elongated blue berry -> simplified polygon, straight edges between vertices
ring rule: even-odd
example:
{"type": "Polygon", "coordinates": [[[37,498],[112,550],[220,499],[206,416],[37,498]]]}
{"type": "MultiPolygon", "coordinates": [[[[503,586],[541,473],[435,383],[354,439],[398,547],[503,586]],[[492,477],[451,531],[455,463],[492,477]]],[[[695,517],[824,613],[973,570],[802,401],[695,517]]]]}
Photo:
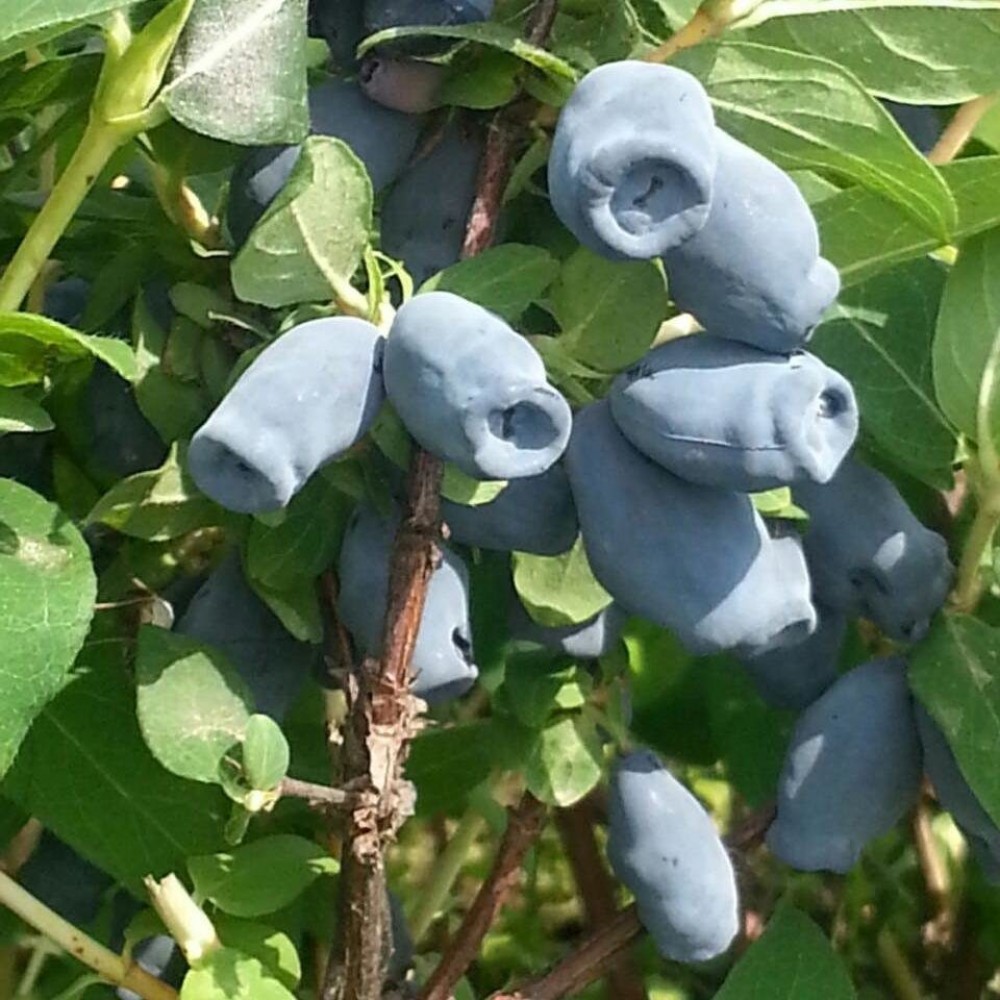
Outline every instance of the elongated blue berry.
{"type": "Polygon", "coordinates": [[[890,479],[849,456],[826,485],[804,481],[794,487],[794,500],[810,514],[804,544],[817,599],[831,608],[868,617],[893,639],[915,643],[927,633],[931,616],[941,607],[950,587],[953,571],[944,539],[918,522],[890,479]]]}
{"type": "Polygon", "coordinates": [[[776,165],[714,126],[707,95],[695,77],[675,68],[625,61],[600,66],[581,80],[559,118],[549,165],[549,190],[555,212],[581,243],[611,260],[663,258],[672,298],[681,309],[692,313],[710,333],[779,353],[796,349],[805,341],[839,291],[839,272],[819,254],[818,230],[809,208],[794,182],[776,165]]]}
{"type": "Polygon", "coordinates": [[[809,206],[790,177],[765,157],[717,129],[716,138],[718,157],[711,207],[706,223],[690,239],[663,254],[671,296],[679,308],[693,314],[712,335],[738,340],[767,351],[781,353],[800,348],[837,296],[840,286],[839,272],[820,254],[818,231],[809,206]]]}
{"type": "MultiPolygon", "coordinates": [[[[165,934],[160,934],[143,940],[137,944],[133,950],[133,956],[136,963],[147,972],[173,987],[180,988],[188,967],[182,952],[173,938],[165,934]]],[[[136,992],[121,986],[115,993],[120,1000],[142,1000],[136,992]]]]}
{"type": "Polygon", "coordinates": [[[452,293],[434,292],[416,296],[399,309],[389,334],[384,358],[385,386],[389,399],[411,435],[427,450],[454,463],[464,472],[478,479],[509,479],[541,475],[560,458],[568,441],[572,420],[570,409],[562,395],[547,382],[544,364],[535,349],[496,315],[452,293]]]}
{"type": "Polygon", "coordinates": [[[847,618],[841,613],[817,606],[818,624],[815,632],[799,643],[754,655],[751,649],[739,660],[763,700],[774,707],[801,710],[819,698],[837,679],[839,657],[847,625],[847,618]]]}
{"type": "Polygon", "coordinates": [[[713,113],[703,86],[689,73],[672,67],[636,61],[606,63],[584,76],[560,114],[548,165],[549,191],[553,207],[562,221],[585,246],[610,259],[651,259],[686,241],[707,222],[717,158],[713,113]]]}
{"type": "Polygon", "coordinates": [[[91,445],[91,456],[100,470],[118,478],[159,467],[167,456],[167,446],[140,409],[130,384],[105,364],[98,362],[94,367],[83,394],[83,415],[91,445]]]}
{"type": "Polygon", "coordinates": [[[300,145],[273,145],[251,149],[236,166],[231,176],[226,212],[226,224],[234,246],[240,247],[245,243],[254,227],[277,197],[290,177],[301,153],[300,145]]]}
{"type": "Polygon", "coordinates": [[[643,749],[622,756],[613,767],[609,792],[608,858],[615,873],[635,896],[640,919],[663,956],[680,962],[703,962],[725,952],[739,930],[737,886],[731,861],[710,817],[692,794],[676,780],[651,751],[643,749]]]}
{"type": "Polygon", "coordinates": [[[702,335],[682,337],[659,346],[615,380],[610,397],[613,417],[624,435],[643,453],[683,479],[732,490],[756,492],[804,480],[828,482],[854,442],[858,428],[858,414],[854,394],[848,381],[811,354],[771,355],[738,343],[702,335]]]}
{"type": "Polygon", "coordinates": [[[797,538],[771,539],[763,522],[746,495],[684,482],[634,449],[614,424],[607,400],[602,400],[577,413],[566,461],[588,559],[596,578],[625,610],[671,629],[691,652],[702,654],[727,650],[765,649],[798,642],[814,630],[816,621],[805,564],[797,538]]]}
{"type": "Polygon", "coordinates": [[[90,281],[77,276],[71,276],[56,281],[45,290],[42,313],[47,317],[69,326],[79,326],[91,289],[90,281]]]}
{"type": "Polygon", "coordinates": [[[767,834],[767,843],[774,855],[799,870],[845,872],[854,865],[867,842],[890,831],[916,799],[921,775],[921,752],[912,703],[907,684],[904,662],[900,657],[870,661],[842,676],[801,715],[795,727],[779,781],[776,818],[767,834]]]}
{"type": "Polygon", "coordinates": [[[578,523],[568,478],[562,464],[556,463],[540,475],[511,480],[499,495],[488,503],[473,506],[442,500],[441,513],[454,541],[494,550],[527,552],[542,555],[557,555],[571,548],[578,534],[578,523]]]}
{"type": "Polygon", "coordinates": [[[374,325],[348,316],[307,321],[279,337],[254,360],[192,439],[188,455],[189,469],[200,489],[223,506],[238,512],[259,512],[283,508],[319,467],[342,454],[363,436],[373,421],[384,398],[381,370],[383,341],[374,325]]]}
{"type": "Polygon", "coordinates": [[[363,61],[360,69],[359,81],[364,92],[370,99],[385,107],[409,114],[419,114],[431,110],[438,105],[437,94],[448,72],[444,66],[416,60],[373,54],[363,61]]]}
{"type": "Polygon", "coordinates": [[[380,190],[399,177],[414,151],[422,127],[421,118],[387,108],[371,100],[356,82],[332,79],[310,89],[309,98],[311,130],[313,134],[335,137],[347,143],[365,165],[376,191],[380,190]]]}
{"type": "Polygon", "coordinates": [[[465,235],[467,222],[475,195],[478,170],[483,146],[478,135],[452,123],[431,150],[419,158],[403,174],[383,201],[381,216],[381,247],[387,254],[404,262],[417,288],[434,274],[458,261],[465,235]]]}
{"type": "Polygon", "coordinates": [[[931,151],[939,138],[942,130],[941,120],[936,109],[932,106],[904,104],[882,98],[881,103],[920,152],[926,154],[931,151]]]}

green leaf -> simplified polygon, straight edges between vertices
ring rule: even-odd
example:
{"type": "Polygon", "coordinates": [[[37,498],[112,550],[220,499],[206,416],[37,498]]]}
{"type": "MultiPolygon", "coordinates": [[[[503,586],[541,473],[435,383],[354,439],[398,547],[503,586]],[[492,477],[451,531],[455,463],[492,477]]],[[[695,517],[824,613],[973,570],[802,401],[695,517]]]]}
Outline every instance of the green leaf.
{"type": "Polygon", "coordinates": [[[224,947],[210,953],[186,974],[180,993],[180,1000],[295,1000],[295,996],[282,982],[275,978],[260,959],[229,947],[224,947]]]}
{"type": "Polygon", "coordinates": [[[555,258],[543,248],[517,244],[506,244],[486,250],[480,255],[453,265],[433,276],[421,286],[420,292],[437,291],[448,291],[474,302],[512,322],[542,295],[556,277],[560,266],[555,258]]]}
{"type": "Polygon", "coordinates": [[[843,965],[822,931],[805,915],[789,906],[781,906],[769,922],[763,935],[753,944],[728,975],[715,1000],[757,1000],[766,995],[768,1000],[854,1000],[856,994],[843,965]]]}
{"type": "MultiPolygon", "coordinates": [[[[821,0],[800,16],[777,18],[747,33],[753,41],[832,59],[857,76],[868,89],[881,96],[913,104],[957,104],[1000,87],[1000,69],[994,54],[1000,46],[1000,3],[975,0],[939,0],[931,5],[922,0],[873,4],[853,9],[839,2],[831,12],[822,11],[828,0],[821,0]]],[[[764,3],[764,12],[775,5],[764,3]]]]}
{"type": "Polygon", "coordinates": [[[553,721],[538,733],[524,766],[524,776],[528,791],[547,804],[565,808],[585,797],[598,783],[602,777],[603,755],[595,726],[589,719],[579,716],[565,716],[553,721]]]}
{"type": "Polygon", "coordinates": [[[169,295],[172,306],[183,316],[205,330],[210,330],[218,317],[231,313],[233,308],[232,302],[215,289],[192,282],[179,282],[171,287],[169,295]]]}
{"type": "Polygon", "coordinates": [[[465,53],[460,53],[453,61],[448,74],[438,92],[437,99],[441,104],[483,110],[504,106],[516,97],[520,88],[519,82],[522,66],[521,60],[507,53],[494,50],[477,50],[471,58],[464,58],[465,53]]]}
{"type": "Polygon", "coordinates": [[[308,132],[306,61],[306,0],[199,0],[177,45],[161,98],[172,116],[194,131],[233,143],[252,145],[300,142],[308,132]]]}
{"type": "Polygon", "coordinates": [[[623,636],[628,658],[627,682],[633,715],[630,728],[638,740],[656,749],[665,756],[701,764],[714,764],[722,754],[715,740],[709,706],[712,686],[703,660],[695,660],[681,645],[671,632],[640,619],[632,618],[623,636]]]}
{"type": "Polygon", "coordinates": [[[268,587],[279,589],[296,585],[304,578],[311,581],[329,567],[339,550],[345,525],[353,506],[353,502],[324,475],[315,475],[291,501],[280,524],[271,527],[255,519],[251,524],[246,545],[246,566],[249,576],[268,587]]]}
{"type": "Polygon", "coordinates": [[[559,345],[578,362],[608,372],[616,371],[640,358],[649,348],[667,314],[667,290],[661,271],[651,262],[610,262],[581,247],[564,263],[550,296],[550,308],[563,332],[559,345]]]}
{"type": "Polygon", "coordinates": [[[855,389],[865,430],[890,459],[936,486],[947,488],[957,441],[935,398],[930,362],[935,326],[947,269],[931,259],[919,259],[893,269],[846,290],[810,342],[810,349],[846,377],[855,389]]]}
{"type": "Polygon", "coordinates": [[[161,468],[135,474],[119,481],[99,499],[87,517],[88,524],[103,523],[126,535],[150,541],[165,541],[182,536],[196,529],[220,523],[225,516],[218,506],[200,494],[178,460],[178,451],[174,446],[161,468]]]}
{"type": "Polygon", "coordinates": [[[333,299],[336,287],[348,281],[356,270],[368,241],[372,220],[372,186],[363,164],[344,142],[330,137],[312,136],[305,143],[288,182],[253,230],[231,267],[234,292],[242,300],[276,308],[306,302],[333,299]]]}
{"type": "Polygon", "coordinates": [[[298,577],[282,582],[281,586],[275,586],[251,576],[249,580],[254,590],[292,635],[300,641],[318,644],[323,640],[324,628],[314,578],[298,577]]]}
{"type": "Polygon", "coordinates": [[[0,81],[0,119],[10,116],[29,115],[45,104],[74,104],[88,99],[96,84],[102,59],[97,55],[77,55],[72,58],[51,59],[9,74],[0,81]]]}
{"type": "Polygon", "coordinates": [[[227,750],[242,739],[253,705],[252,698],[238,674],[222,655],[187,636],[146,624],[139,629],[136,664],[138,719],[147,745],[162,765],[175,774],[196,781],[214,783],[218,781],[219,764],[227,750]]]}
{"type": "Polygon", "coordinates": [[[579,537],[573,547],[565,553],[553,557],[517,552],[512,554],[514,584],[518,594],[532,618],[540,624],[550,626],[570,625],[586,621],[611,603],[612,598],[595,579],[588,563],[582,541],[579,537]]]}
{"type": "MultiPolygon", "coordinates": [[[[791,714],[773,710],[762,701],[745,672],[735,664],[720,657],[697,662],[692,668],[700,675],[700,688],[708,715],[711,741],[718,751],[727,779],[752,808],[760,808],[773,799],[786,753],[791,729],[791,714]]],[[[661,726],[669,725],[669,721],[661,716],[657,723],[661,726]]]]}
{"type": "Polygon", "coordinates": [[[458,813],[464,808],[470,792],[488,778],[496,763],[496,731],[492,720],[479,720],[445,727],[424,729],[412,742],[406,765],[406,776],[417,788],[416,812],[418,816],[430,816],[440,813],[458,813]]]}
{"type": "Polygon", "coordinates": [[[569,63],[543,48],[528,43],[515,28],[495,22],[481,22],[458,26],[415,26],[386,29],[366,38],[359,48],[359,55],[396,39],[419,37],[438,37],[471,41],[512,54],[529,65],[543,72],[550,81],[562,89],[567,95],[577,81],[577,72],[569,63]]]}
{"type": "Polygon", "coordinates": [[[127,343],[118,339],[84,334],[48,318],[26,313],[0,313],[0,385],[11,386],[31,384],[41,381],[53,365],[89,357],[94,357],[103,361],[126,379],[134,381],[139,373],[134,353],[127,343]]]}
{"type": "Polygon", "coordinates": [[[587,65],[590,60],[601,63],[628,58],[634,51],[641,37],[638,21],[630,3],[585,2],[575,3],[571,2],[560,5],[561,16],[557,18],[553,28],[551,48],[569,58],[587,65]]]}
{"type": "MultiPolygon", "coordinates": [[[[938,401],[943,411],[960,430],[974,440],[978,439],[977,412],[980,383],[996,341],[1000,336],[1000,228],[969,239],[962,245],[957,262],[948,277],[941,303],[933,349],[933,377],[938,401]]],[[[988,418],[995,442],[1000,441],[1000,407],[995,406],[988,418]]]]}
{"type": "Polygon", "coordinates": [[[197,0],[173,0],[161,10],[135,35],[122,55],[108,64],[101,75],[93,101],[94,111],[102,120],[110,121],[138,114],[146,109],[161,85],[177,41],[197,0]]]}
{"type": "Polygon", "coordinates": [[[564,657],[554,657],[552,651],[544,650],[511,655],[507,660],[503,684],[500,691],[504,708],[527,727],[534,729],[542,728],[556,707],[557,699],[564,687],[578,680],[578,668],[564,657]]]}
{"type": "Polygon", "coordinates": [[[79,660],[80,676],[42,712],[32,729],[4,785],[4,791],[79,853],[123,882],[142,899],[142,878],[148,874],[162,875],[181,866],[188,855],[219,849],[227,802],[217,789],[180,779],[162,768],[145,745],[137,723],[134,689],[125,664],[126,645],[108,625],[84,647],[79,660]]]}
{"type": "Polygon", "coordinates": [[[137,404],[164,441],[170,442],[190,437],[210,413],[214,401],[197,380],[201,380],[199,343],[208,339],[195,323],[183,316],[175,316],[167,329],[161,326],[148,307],[144,296],[140,294],[136,298],[131,332],[139,371],[135,391],[137,404]],[[185,380],[175,366],[185,369],[190,373],[185,380]]]}
{"type": "MultiPolygon", "coordinates": [[[[819,202],[814,208],[821,235],[822,251],[839,269],[844,287],[858,283],[894,265],[923,255],[939,246],[942,241],[932,235],[895,204],[870,191],[852,188],[819,202]]],[[[990,156],[965,159],[943,166],[940,171],[950,187],[958,207],[958,222],[952,237],[958,240],[1000,224],[1000,187],[997,183],[1000,157],[990,156]]]]}
{"type": "Polygon", "coordinates": [[[242,748],[242,762],[245,775],[250,787],[256,790],[271,791],[286,777],[290,761],[290,751],[288,743],[279,725],[268,715],[254,714],[246,722],[242,748]]]}
{"type": "Polygon", "coordinates": [[[269,973],[289,989],[295,989],[302,976],[301,964],[296,945],[287,934],[263,923],[236,918],[223,914],[215,914],[212,919],[221,940],[225,946],[257,959],[263,964],[269,973]]]}
{"type": "Polygon", "coordinates": [[[0,59],[41,43],[86,21],[100,21],[101,15],[129,5],[121,0],[52,0],[48,2],[26,2],[22,0],[0,0],[0,59]]]}
{"type": "Polygon", "coordinates": [[[188,868],[198,897],[209,900],[226,913],[240,917],[256,917],[271,913],[286,906],[296,898],[319,876],[336,874],[339,870],[338,862],[312,841],[290,834],[278,834],[254,842],[230,852],[190,858],[188,868]]]}
{"type": "Polygon", "coordinates": [[[20,831],[31,817],[20,807],[7,799],[0,797],[0,844],[9,845],[14,836],[20,831]]]}
{"type": "Polygon", "coordinates": [[[919,644],[912,654],[909,676],[911,687],[942,730],[968,783],[995,823],[1000,824],[1000,769],[996,767],[997,749],[1000,744],[1000,631],[970,616],[949,615],[939,620],[926,640],[919,644]]]}
{"type": "Polygon", "coordinates": [[[956,225],[956,206],[947,185],[932,165],[911,145],[895,121],[849,72],[828,60],[762,45],[730,42],[719,45],[702,45],[681,54],[676,63],[696,74],[710,93],[719,125],[787,169],[805,169],[840,175],[895,202],[927,231],[945,241],[956,225]]]}
{"type": "Polygon", "coordinates": [[[136,400],[141,410],[164,441],[172,441],[190,437],[205,420],[211,411],[211,403],[200,386],[171,376],[163,367],[158,365],[149,369],[135,388],[136,400]]]}
{"type": "Polygon", "coordinates": [[[0,776],[5,774],[35,717],[70,679],[70,668],[85,639],[93,613],[97,587],[88,547],[74,525],[60,509],[13,480],[0,479],[0,647],[3,651],[3,664],[0,670],[0,776]]]}
{"type": "Polygon", "coordinates": [[[173,322],[161,356],[162,364],[175,378],[188,382],[195,382],[201,377],[200,360],[203,341],[208,339],[204,330],[185,316],[176,316],[173,322]]]}
{"type": "Polygon", "coordinates": [[[54,425],[52,419],[42,406],[21,393],[10,389],[0,387],[0,433],[43,431],[52,429],[54,425]]]}
{"type": "MultiPolygon", "coordinates": [[[[805,520],[808,516],[803,510],[794,504],[791,489],[786,486],[750,494],[750,498],[756,510],[763,516],[771,518],[781,518],[793,520],[805,520]]],[[[814,347],[811,342],[810,347],[814,347]]]]}

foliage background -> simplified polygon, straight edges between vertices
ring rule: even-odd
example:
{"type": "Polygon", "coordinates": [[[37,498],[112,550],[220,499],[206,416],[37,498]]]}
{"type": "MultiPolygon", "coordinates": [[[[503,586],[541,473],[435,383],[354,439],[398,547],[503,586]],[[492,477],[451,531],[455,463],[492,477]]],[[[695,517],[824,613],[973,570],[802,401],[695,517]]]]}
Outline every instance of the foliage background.
{"type": "MultiPolygon", "coordinates": [[[[296,637],[319,643],[324,632],[318,578],[333,562],[350,505],[372,484],[364,452],[323,470],[280,519],[231,516],[197,493],[184,471],[184,444],[261,344],[301,319],[341,310],[376,313],[393,265],[377,255],[377,206],[358,160],[337,140],[310,139],[296,177],[234,259],[220,230],[229,173],[245,146],[303,139],[307,74],[322,74],[326,47],[304,40],[305,0],[207,0],[121,4],[120,0],[0,1],[0,254],[9,265],[0,294],[0,474],[0,508],[0,833],[10,866],[29,815],[142,899],[144,875],[177,871],[206,903],[249,997],[263,979],[312,996],[331,929],[337,832],[292,796],[256,813],[249,793],[274,791],[284,774],[323,784],[331,779],[323,726],[328,697],[313,683],[278,733],[261,724],[218,655],[148,625],[191,592],[227,541],[239,543],[253,584],[296,637]],[[159,468],[124,477],[111,473],[83,416],[85,386],[96,364],[118,372],[170,451],[159,468]],[[91,282],[83,315],[70,326],[37,316],[45,286],[68,274],[91,282]],[[242,756],[235,778],[217,767],[235,736],[242,756]],[[42,234],[41,274],[16,264],[42,234]],[[216,854],[234,851],[250,875],[241,881],[216,854]],[[208,740],[186,707],[193,703],[216,724],[208,740]]],[[[521,41],[525,5],[507,0],[491,24],[450,31],[465,43],[449,57],[444,102],[480,120],[524,90],[544,106],[558,106],[582,71],[710,26],[716,35],[672,55],[705,83],[723,127],[792,172],[818,217],[824,253],[840,268],[845,291],[812,343],[858,390],[865,457],[891,475],[923,521],[945,534],[961,567],[957,606],[912,655],[912,687],[946,731],[966,776],[995,820],[1000,821],[1000,604],[992,540],[1000,498],[995,443],[1000,415],[991,385],[1000,345],[1000,110],[973,120],[960,155],[922,156],[877,99],[934,107],[943,127],[1000,85],[1000,1],[948,0],[932,3],[802,0],[695,5],[671,0],[562,0],[546,52],[521,41]]],[[[407,772],[418,790],[417,811],[391,855],[391,881],[410,917],[428,925],[418,947],[417,972],[430,969],[490,865],[508,804],[523,786],[560,813],[525,860],[524,877],[456,996],[483,996],[554,963],[587,926],[578,879],[565,848],[602,838],[600,784],[608,753],[598,732],[618,717],[623,678],[630,683],[634,736],[664,754],[729,831],[769,802],[793,717],[767,708],[730,661],[692,661],[664,631],[633,621],[623,645],[596,669],[509,650],[494,611],[506,601],[505,560],[480,552],[473,567],[479,690],[467,702],[441,710],[414,742],[407,772]],[[441,896],[442,858],[458,880],[441,896]]],[[[988,980],[1000,963],[1000,897],[967,860],[960,835],[928,794],[910,822],[876,844],[844,879],[791,873],[758,848],[739,855],[748,937],[731,957],[694,970],[662,962],[644,941],[627,960],[655,998],[980,996],[1000,993],[988,980]]],[[[430,280],[495,310],[534,338],[557,385],[577,404],[603,394],[612,374],[644,353],[672,309],[654,265],[607,263],[577,248],[553,216],[541,184],[548,132],[544,110],[532,123],[504,198],[501,245],[430,280]]],[[[110,993],[3,910],[0,995],[96,998],[110,993]]],[[[515,583],[543,619],[581,620],[603,601],[585,571],[519,556],[515,583]]],[[[187,1000],[232,995],[216,962],[185,990],[187,1000]]],[[[880,637],[859,628],[844,653],[847,667],[882,649],[880,637]]],[[[400,427],[383,421],[371,446],[400,457],[400,427]]],[[[116,894],[111,890],[88,934],[108,941],[116,894]]],[[[446,488],[457,500],[482,500],[484,493],[452,475],[446,488]]],[[[580,996],[613,996],[599,981],[580,996]]],[[[787,495],[762,500],[784,511],[787,495]]]]}

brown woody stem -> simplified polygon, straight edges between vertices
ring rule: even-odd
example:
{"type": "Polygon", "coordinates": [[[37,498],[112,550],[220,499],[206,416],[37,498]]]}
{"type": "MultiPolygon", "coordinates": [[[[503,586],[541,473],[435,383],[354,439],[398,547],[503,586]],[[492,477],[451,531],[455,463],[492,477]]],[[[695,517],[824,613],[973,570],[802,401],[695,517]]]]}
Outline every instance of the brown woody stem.
{"type": "Polygon", "coordinates": [[[554,1000],[573,995],[601,976],[619,961],[621,955],[644,933],[634,904],[619,913],[606,925],[586,938],[573,952],[545,974],[530,981],[511,993],[496,994],[491,1000],[554,1000]]]}
{"type": "MultiPolygon", "coordinates": [[[[588,932],[593,932],[611,923],[616,915],[615,885],[602,858],[594,831],[595,817],[592,801],[589,797],[571,807],[556,811],[555,819],[583,904],[588,932]]],[[[647,995],[641,978],[630,956],[623,952],[609,968],[606,977],[608,995],[619,1000],[646,1000],[647,995]]]]}
{"type": "Polygon", "coordinates": [[[491,870],[437,967],[420,995],[421,1000],[449,1000],[453,989],[474,960],[485,936],[510,893],[520,880],[524,857],[540,833],[546,816],[546,806],[529,793],[525,793],[518,805],[508,810],[508,823],[491,870]]]}
{"type": "Polygon", "coordinates": [[[436,544],[440,534],[439,495],[444,463],[420,449],[415,451],[410,468],[406,509],[397,534],[392,559],[381,658],[366,658],[357,672],[347,672],[344,676],[349,712],[344,739],[344,783],[362,795],[347,815],[347,826],[342,853],[338,929],[323,991],[327,1000],[377,1000],[381,997],[387,924],[385,852],[412,809],[412,791],[402,775],[409,741],[418,728],[417,701],[409,693],[409,667],[431,574],[438,554],[436,544]]]}
{"type": "MultiPolygon", "coordinates": [[[[548,971],[511,992],[495,994],[490,1000],[555,1000],[574,995],[595,980],[603,976],[619,961],[621,956],[644,932],[638,917],[636,906],[632,905],[617,914],[601,928],[588,936],[567,956],[548,971]]],[[[774,816],[775,808],[773,803],[768,803],[747,817],[726,839],[727,848],[734,852],[746,852],[760,843],[774,816]]]]}
{"type": "MultiPolygon", "coordinates": [[[[440,490],[443,474],[443,461],[415,448],[409,472],[407,506],[394,546],[380,660],[367,659],[358,672],[348,672],[345,678],[349,713],[344,736],[343,785],[370,794],[349,812],[342,856],[338,931],[325,977],[324,1000],[379,1000],[382,993],[387,914],[386,899],[385,852],[412,809],[412,790],[402,777],[409,741],[419,726],[418,703],[409,693],[409,666],[440,538],[440,490]]],[[[521,128],[502,110],[495,117],[481,162],[475,198],[468,221],[461,257],[471,257],[488,248],[493,240],[513,155],[521,139],[521,128]]],[[[536,45],[544,43],[555,16],[558,0],[540,0],[531,15],[527,38],[536,45]]],[[[493,918],[506,893],[500,885],[489,919],[493,918]]],[[[473,942],[477,949],[488,924],[473,942]]]]}

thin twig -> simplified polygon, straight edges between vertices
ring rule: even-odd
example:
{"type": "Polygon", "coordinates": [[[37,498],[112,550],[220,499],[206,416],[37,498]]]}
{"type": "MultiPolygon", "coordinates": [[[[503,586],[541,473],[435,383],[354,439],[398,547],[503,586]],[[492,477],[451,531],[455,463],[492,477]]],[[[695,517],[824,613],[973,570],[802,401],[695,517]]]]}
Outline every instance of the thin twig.
{"type": "MultiPolygon", "coordinates": [[[[491,245],[494,238],[504,194],[513,166],[514,156],[525,135],[522,113],[515,103],[500,110],[494,117],[489,128],[477,182],[477,191],[470,213],[461,255],[464,260],[481,253],[491,245]]],[[[544,45],[552,28],[558,9],[558,0],[538,0],[529,18],[526,33],[527,41],[536,46],[544,45]]]]}
{"type": "Polygon", "coordinates": [[[724,31],[729,22],[725,20],[718,20],[708,11],[699,7],[686,24],[657,47],[642,56],[643,61],[663,63],[668,61],[679,52],[696,46],[717,36],[724,31]]]}
{"type": "Polygon", "coordinates": [[[508,823],[490,871],[443,956],[420,995],[421,1000],[448,1000],[455,986],[475,959],[483,940],[512,890],[520,880],[524,857],[540,833],[546,816],[546,806],[529,793],[525,793],[519,803],[508,811],[508,823]]]}
{"type": "Polygon", "coordinates": [[[538,0],[533,8],[526,25],[526,38],[529,43],[536,46],[541,46],[546,43],[553,27],[558,11],[558,0],[538,0]]]}
{"type": "Polygon", "coordinates": [[[79,961],[92,969],[108,982],[128,988],[146,1000],[177,1000],[177,992],[166,983],[153,976],[140,966],[111,951],[84,933],[38,900],[4,873],[0,873],[0,902],[53,941],[79,961]]]}
{"type": "Polygon", "coordinates": [[[340,809],[351,808],[359,803],[359,795],[352,791],[287,777],[279,785],[280,797],[301,799],[306,801],[313,807],[323,809],[340,809]]]}
{"type": "Polygon", "coordinates": [[[519,140],[515,131],[507,127],[506,117],[502,111],[492,121],[488,131],[477,188],[461,253],[462,259],[467,259],[481,253],[492,244],[497,223],[503,194],[511,171],[511,161],[519,140]]]}
{"type": "Polygon", "coordinates": [[[43,825],[35,818],[30,818],[10,840],[0,856],[0,870],[13,877],[17,876],[20,870],[27,862],[37,848],[44,830],[43,825]]]}
{"type": "Polygon", "coordinates": [[[938,848],[931,825],[931,812],[929,800],[923,795],[913,815],[912,828],[914,841],[928,896],[932,904],[936,917],[952,909],[952,895],[950,889],[950,880],[946,864],[938,848]]]}
{"type": "MultiPolygon", "coordinates": [[[[601,856],[594,831],[594,811],[589,798],[569,808],[558,810],[555,815],[556,824],[584,907],[588,932],[592,932],[610,923],[618,910],[615,895],[615,886],[601,856]]],[[[607,971],[607,994],[617,1000],[644,1000],[647,996],[642,979],[628,953],[623,952],[607,971]]]]}
{"type": "Polygon", "coordinates": [[[888,927],[883,927],[878,933],[876,939],[876,948],[883,970],[891,984],[897,1000],[923,1000],[924,994],[920,983],[906,956],[895,937],[888,927]]]}
{"type": "MultiPolygon", "coordinates": [[[[600,929],[589,935],[568,955],[548,971],[509,993],[496,994],[490,1000],[560,1000],[564,997],[574,995],[592,982],[606,974],[624,952],[644,933],[636,908],[632,905],[619,913],[600,929]]],[[[724,841],[731,852],[746,852],[760,844],[774,815],[774,803],[768,803],[748,816],[724,841]]]]}
{"type": "Polygon", "coordinates": [[[730,852],[736,852],[745,853],[762,843],[765,835],[776,815],[776,805],[775,801],[770,801],[747,815],[740,824],[733,829],[725,838],[725,843],[730,852]]]}
{"type": "Polygon", "coordinates": [[[937,165],[948,163],[956,158],[969,140],[980,120],[997,99],[998,94],[989,94],[972,99],[959,108],[927,156],[930,162],[937,165]]]}
{"type": "Polygon", "coordinates": [[[611,922],[586,938],[573,952],[545,974],[530,981],[511,993],[496,994],[491,1000],[559,1000],[563,997],[575,995],[586,986],[601,976],[615,964],[623,953],[642,935],[643,930],[634,904],[616,915],[611,922]]]}

